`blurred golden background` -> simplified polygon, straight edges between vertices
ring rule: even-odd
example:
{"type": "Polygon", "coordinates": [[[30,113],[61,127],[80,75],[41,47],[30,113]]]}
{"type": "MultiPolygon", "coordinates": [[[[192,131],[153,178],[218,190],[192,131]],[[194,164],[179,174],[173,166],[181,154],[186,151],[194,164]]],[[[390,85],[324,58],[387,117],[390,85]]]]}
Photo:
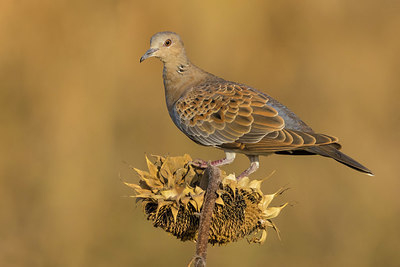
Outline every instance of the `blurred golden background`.
{"type": "MultiPolygon", "coordinates": [[[[189,56],[195,64],[226,79],[248,84],[266,92],[288,106],[316,130],[338,136],[346,152],[376,173],[375,177],[365,176],[327,158],[275,156],[262,158],[260,170],[252,177],[263,178],[276,169],[275,174],[263,185],[265,193],[272,193],[282,186],[293,188],[276,201],[292,203],[276,221],[282,235],[281,242],[272,231],[264,245],[250,245],[245,241],[209,249],[208,266],[398,266],[400,262],[399,144],[400,120],[400,25],[399,0],[335,1],[177,1],[88,0],[82,1],[53,0],[23,1],[2,0],[0,7],[0,266],[186,266],[194,252],[194,243],[183,243],[147,222],[139,207],[135,208],[134,200],[124,197],[132,193],[119,179],[137,183],[138,178],[128,167],[145,168],[144,154],[176,155],[191,154],[193,158],[218,159],[223,152],[194,144],[173,125],[166,110],[162,82],[162,64],[153,58],[139,65],[139,59],[148,48],[150,37],[158,31],[171,30],[181,34],[189,56]]],[[[233,165],[224,169],[238,173],[248,165],[247,159],[241,155],[233,165]]]]}

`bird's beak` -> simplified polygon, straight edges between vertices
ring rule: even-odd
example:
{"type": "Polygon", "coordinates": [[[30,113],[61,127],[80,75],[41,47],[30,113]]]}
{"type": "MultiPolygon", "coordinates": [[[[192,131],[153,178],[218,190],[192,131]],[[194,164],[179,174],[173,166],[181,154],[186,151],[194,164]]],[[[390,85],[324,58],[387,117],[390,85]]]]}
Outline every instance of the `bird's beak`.
{"type": "Polygon", "coordinates": [[[158,52],[158,48],[150,48],[150,49],[146,51],[146,52],[140,59],[140,63],[146,59],[155,55],[154,54],[157,50],[158,52]]]}

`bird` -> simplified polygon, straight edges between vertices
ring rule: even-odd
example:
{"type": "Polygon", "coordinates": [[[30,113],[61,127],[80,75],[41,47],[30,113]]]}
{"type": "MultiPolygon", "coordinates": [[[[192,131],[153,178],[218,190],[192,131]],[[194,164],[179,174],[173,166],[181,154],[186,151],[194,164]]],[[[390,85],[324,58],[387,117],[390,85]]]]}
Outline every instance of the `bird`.
{"type": "Polygon", "coordinates": [[[194,166],[205,168],[210,164],[215,167],[233,163],[237,153],[246,155],[250,161],[250,166],[239,175],[237,179],[247,177],[259,168],[259,156],[267,156],[273,154],[300,155],[319,155],[330,158],[360,172],[373,176],[370,170],[340,151],[341,146],[337,137],[316,132],[285,106],[267,94],[247,85],[226,80],[208,72],[194,65],[187,57],[183,41],[176,32],[165,31],[154,34],[150,40],[150,47],[140,59],[140,63],[151,57],[157,58],[163,62],[163,79],[167,109],[172,120],[179,130],[196,143],[205,146],[222,149],[225,153],[225,158],[207,162],[203,160],[193,161],[194,166]]]}

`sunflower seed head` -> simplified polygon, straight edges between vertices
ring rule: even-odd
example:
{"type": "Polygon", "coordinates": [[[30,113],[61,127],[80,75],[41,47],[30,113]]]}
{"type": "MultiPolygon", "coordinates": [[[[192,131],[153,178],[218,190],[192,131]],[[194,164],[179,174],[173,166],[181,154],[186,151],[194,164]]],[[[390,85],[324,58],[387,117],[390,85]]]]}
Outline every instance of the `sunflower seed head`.
{"type": "MultiPolygon", "coordinates": [[[[194,242],[197,238],[197,231],[199,224],[199,215],[203,204],[205,192],[199,185],[203,176],[203,170],[195,168],[189,163],[193,160],[188,154],[178,157],[170,157],[154,156],[155,160],[151,162],[146,156],[148,171],[134,169],[140,177],[139,184],[124,183],[135,191],[135,197],[142,206],[144,213],[154,226],[161,228],[183,241],[190,240],[194,242]]],[[[279,235],[279,231],[271,220],[278,216],[287,203],[277,207],[269,207],[271,201],[285,190],[280,190],[274,194],[264,195],[261,190],[262,180],[250,180],[246,177],[238,181],[233,174],[227,175],[222,171],[222,182],[218,191],[218,195],[212,218],[209,239],[210,244],[225,244],[247,237],[250,243],[263,243],[267,236],[267,228],[273,228],[279,235]]]]}

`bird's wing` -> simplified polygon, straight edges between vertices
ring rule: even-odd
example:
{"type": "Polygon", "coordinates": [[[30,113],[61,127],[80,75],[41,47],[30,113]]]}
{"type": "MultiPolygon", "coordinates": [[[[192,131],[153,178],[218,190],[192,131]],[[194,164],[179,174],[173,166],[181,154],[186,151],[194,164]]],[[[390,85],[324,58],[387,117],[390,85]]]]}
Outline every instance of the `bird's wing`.
{"type": "Polygon", "coordinates": [[[228,82],[217,82],[198,86],[189,91],[178,100],[174,107],[177,115],[177,123],[182,131],[193,140],[200,144],[208,146],[216,146],[227,149],[261,151],[270,152],[282,150],[290,150],[306,146],[318,144],[326,144],[338,141],[335,138],[313,133],[307,133],[300,131],[285,129],[285,121],[275,108],[268,104],[269,97],[247,86],[228,82]]]}
{"type": "Polygon", "coordinates": [[[178,100],[175,106],[175,109],[178,116],[178,122],[183,132],[193,140],[204,145],[218,146],[227,143],[231,143],[240,140],[244,142],[256,142],[262,139],[266,134],[284,129],[284,120],[280,117],[275,109],[269,106],[267,97],[243,86],[231,83],[211,83],[199,86],[190,91],[178,100]]]}

